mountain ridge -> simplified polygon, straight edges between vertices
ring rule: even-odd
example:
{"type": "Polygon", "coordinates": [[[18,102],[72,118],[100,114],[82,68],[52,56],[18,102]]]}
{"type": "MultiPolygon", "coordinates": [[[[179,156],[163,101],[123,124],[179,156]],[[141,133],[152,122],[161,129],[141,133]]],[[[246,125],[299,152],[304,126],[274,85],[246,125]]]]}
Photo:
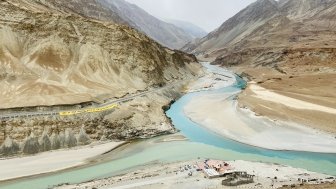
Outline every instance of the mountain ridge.
{"type": "MultiPolygon", "coordinates": [[[[192,53],[204,58],[209,57],[213,59],[224,53],[225,54],[227,50],[240,49],[244,48],[243,44],[251,46],[256,46],[250,42],[251,40],[251,36],[257,36],[257,34],[253,34],[264,28],[263,33],[267,35],[293,35],[288,30],[292,30],[294,34],[298,32],[294,28],[306,28],[307,31],[318,30],[322,31],[329,26],[333,26],[332,19],[335,18],[333,11],[336,9],[336,2],[329,0],[319,0],[320,3],[316,2],[313,0],[298,0],[300,1],[283,0],[278,2],[271,0],[258,0],[247,7],[226,21],[218,28],[203,38],[194,43],[190,43],[183,47],[182,50],[192,53]],[[271,22],[274,26],[268,27],[270,31],[265,29],[271,22]],[[289,27],[285,27],[285,22],[287,22],[289,27]],[[307,4],[306,6],[302,6],[303,3],[307,4]],[[284,34],[286,30],[289,32],[284,34]],[[274,28],[277,28],[277,32],[274,28]]],[[[273,46],[286,45],[282,42],[280,43],[273,43],[273,46]]],[[[300,30],[300,34],[306,31],[300,30]]],[[[269,43],[274,39],[271,39],[267,41],[269,43]]],[[[261,37],[261,32],[258,36],[261,37]]]]}
{"type": "Polygon", "coordinates": [[[328,0],[282,0],[278,2],[270,0],[259,0],[244,9],[222,24],[218,29],[194,43],[190,43],[182,49],[188,52],[193,53],[201,60],[206,60],[218,65],[223,66],[239,74],[247,80],[251,81],[243,92],[238,97],[238,107],[249,109],[259,115],[278,121],[293,122],[327,132],[335,133],[335,115],[316,111],[309,111],[304,108],[300,109],[292,109],[286,100],[273,101],[268,98],[259,98],[252,86],[262,87],[265,92],[271,91],[282,95],[286,98],[290,98],[328,107],[336,108],[336,88],[330,86],[335,86],[336,72],[336,1],[328,0]]]}
{"type": "MultiPolygon", "coordinates": [[[[91,101],[94,96],[104,93],[113,92],[117,97],[132,91],[142,90],[154,85],[171,81],[178,77],[183,78],[181,74],[188,70],[184,62],[191,62],[196,61],[191,56],[172,50],[163,47],[146,36],[127,26],[112,23],[96,21],[70,14],[50,13],[36,8],[34,12],[26,9],[28,5],[22,6],[15,1],[2,1],[1,25],[0,58],[2,70],[1,84],[10,88],[1,92],[1,108],[9,108],[13,107],[64,104],[68,104],[91,101]],[[19,20],[19,24],[12,21],[19,20]],[[28,97],[31,101],[24,101],[28,97]],[[9,15],[13,17],[9,21],[9,15]],[[12,96],[15,91],[16,97],[12,96]]],[[[29,4],[29,6],[36,6],[36,4],[29,4]]]]}
{"type": "Polygon", "coordinates": [[[116,13],[131,26],[143,32],[147,35],[161,44],[167,47],[174,49],[179,49],[183,46],[189,41],[193,40],[193,36],[189,34],[182,29],[172,24],[164,22],[157,18],[151,15],[141,8],[134,4],[129,3],[124,0],[99,0],[100,3],[106,7],[108,7],[111,11],[116,13]]]}
{"type": "Polygon", "coordinates": [[[192,35],[194,39],[201,38],[208,34],[207,33],[205,30],[198,26],[192,23],[186,21],[170,19],[163,19],[167,22],[173,24],[178,27],[182,29],[186,32],[192,35]]]}

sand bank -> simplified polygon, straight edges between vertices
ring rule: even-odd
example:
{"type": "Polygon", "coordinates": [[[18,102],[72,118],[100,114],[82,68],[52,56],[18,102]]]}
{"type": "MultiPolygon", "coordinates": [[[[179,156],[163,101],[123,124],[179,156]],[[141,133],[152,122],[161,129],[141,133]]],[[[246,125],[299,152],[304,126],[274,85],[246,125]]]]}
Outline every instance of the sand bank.
{"type": "Polygon", "coordinates": [[[309,151],[313,152],[336,153],[336,139],[331,135],[324,133],[305,127],[290,123],[274,122],[264,118],[255,116],[247,110],[244,112],[237,111],[237,105],[232,101],[226,100],[226,98],[232,94],[207,94],[194,97],[186,106],[184,109],[185,115],[195,122],[217,133],[218,134],[243,143],[268,149],[281,150],[309,151]]]}
{"type": "Polygon", "coordinates": [[[0,160],[0,169],[1,167],[0,176],[0,181],[12,179],[22,177],[35,175],[45,173],[53,172],[85,164],[87,159],[100,155],[111,150],[124,143],[125,142],[111,142],[103,144],[92,145],[81,147],[74,149],[68,149],[41,153],[33,156],[20,157],[11,159],[4,159],[0,160]]]}
{"type": "Polygon", "coordinates": [[[289,97],[273,92],[255,84],[251,84],[249,87],[254,94],[255,97],[260,98],[264,100],[270,101],[283,104],[286,106],[297,109],[311,110],[316,111],[320,111],[333,114],[336,114],[336,109],[334,108],[324,106],[312,103],[297,99],[289,97]]]}

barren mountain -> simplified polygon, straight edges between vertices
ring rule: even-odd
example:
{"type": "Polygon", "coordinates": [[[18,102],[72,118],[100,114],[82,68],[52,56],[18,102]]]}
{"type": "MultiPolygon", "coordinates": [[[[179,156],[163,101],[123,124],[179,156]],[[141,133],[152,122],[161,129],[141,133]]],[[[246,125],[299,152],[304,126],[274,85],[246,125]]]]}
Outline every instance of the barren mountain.
{"type": "Polygon", "coordinates": [[[160,44],[173,49],[179,49],[187,43],[195,38],[193,35],[176,26],[157,19],[139,7],[123,0],[80,0],[82,1],[74,0],[67,1],[61,0],[25,0],[21,1],[17,0],[12,0],[23,7],[32,8],[38,11],[50,11],[67,14],[70,12],[77,15],[97,20],[117,23],[130,26],[145,34],[160,43],[160,44]]]}
{"type": "Polygon", "coordinates": [[[263,25],[269,20],[277,16],[278,16],[278,12],[276,2],[271,1],[267,0],[259,0],[241,11],[233,17],[228,20],[222,25],[217,29],[198,41],[194,44],[190,44],[185,46],[183,50],[197,54],[211,53],[218,50],[232,45],[240,41],[245,37],[253,32],[254,30],[263,25]]]}
{"type": "Polygon", "coordinates": [[[234,52],[250,48],[258,48],[273,47],[277,48],[298,46],[303,47],[312,47],[318,45],[320,48],[325,46],[325,40],[335,40],[333,35],[336,30],[335,12],[336,2],[331,0],[299,0],[295,1],[291,0],[280,0],[279,2],[272,0],[259,0],[247,7],[225,22],[217,29],[193,44],[186,45],[183,50],[194,53],[202,57],[216,58],[229,52],[234,52]]]}
{"type": "Polygon", "coordinates": [[[33,4],[27,2],[15,4],[11,1],[1,1],[0,57],[1,75],[1,108],[9,108],[13,107],[75,103],[92,100],[93,97],[106,93],[112,93],[116,96],[121,96],[126,93],[144,89],[157,84],[170,82],[178,78],[182,79],[188,70],[184,62],[185,55],[162,47],[144,35],[126,26],[98,22],[85,19],[71,14],[63,15],[57,13],[43,12],[33,4]],[[27,10],[32,5],[36,11],[27,10]]]}
{"type": "Polygon", "coordinates": [[[187,33],[191,35],[194,39],[199,38],[201,38],[207,35],[207,32],[205,30],[194,24],[186,21],[177,20],[173,19],[167,19],[166,22],[173,24],[178,27],[182,29],[187,33]]]}
{"type": "MultiPolygon", "coordinates": [[[[0,154],[11,155],[19,152],[28,153],[36,153],[44,150],[44,141],[56,140],[65,135],[65,139],[70,138],[72,142],[64,146],[57,145],[57,148],[64,147],[71,147],[80,143],[80,138],[89,138],[82,134],[88,131],[90,139],[97,140],[107,138],[112,140],[142,137],[146,137],[174,131],[165,115],[162,107],[178,96],[181,91],[179,87],[182,81],[189,79],[197,75],[200,70],[200,66],[196,61],[195,57],[176,50],[171,50],[162,46],[143,34],[127,26],[89,18],[85,15],[95,16],[100,15],[98,4],[86,4],[82,1],[73,1],[71,6],[65,2],[28,0],[23,1],[11,0],[0,0],[0,104],[1,114],[6,114],[18,111],[38,111],[42,113],[48,110],[57,110],[66,108],[75,109],[89,105],[101,103],[108,99],[115,99],[131,94],[152,89],[169,84],[176,87],[167,91],[152,93],[124,103],[119,106],[117,110],[87,115],[80,115],[76,117],[50,117],[20,118],[0,121],[0,142],[7,141],[0,148],[0,154]],[[89,6],[81,9],[86,12],[79,11],[75,6],[89,6]],[[38,137],[42,137],[40,144],[36,142],[38,137]],[[76,142],[74,132],[79,133],[76,142]],[[22,142],[20,148],[16,145],[22,142]],[[52,140],[49,136],[54,136],[52,140]]],[[[101,13],[107,18],[112,15],[105,13],[101,13]]]]}
{"type": "Polygon", "coordinates": [[[127,24],[127,22],[120,17],[117,12],[112,12],[109,8],[105,7],[101,4],[99,0],[67,0],[69,1],[61,0],[13,0],[11,2],[23,8],[36,11],[42,11],[58,13],[69,14],[69,13],[98,20],[113,22],[123,24],[127,24]]]}
{"type": "MultiPolygon", "coordinates": [[[[336,1],[332,0],[258,0],[225,22],[216,30],[195,43],[184,47],[184,51],[195,53],[200,59],[209,59],[215,64],[219,64],[236,70],[266,89],[271,90],[286,96],[315,104],[336,108],[336,85],[335,81],[336,75],[336,1]]],[[[283,119],[287,121],[296,121],[331,132],[336,132],[335,117],[332,113],[322,113],[318,111],[312,111],[292,109],[285,105],[292,102],[284,102],[280,105],[265,99],[256,98],[254,91],[248,88],[240,97],[240,103],[242,107],[249,107],[261,115],[267,115],[276,119],[283,119]]]]}
{"type": "Polygon", "coordinates": [[[167,47],[174,49],[179,49],[183,46],[190,41],[194,39],[193,35],[174,25],[160,20],[149,14],[145,11],[136,5],[129,3],[124,0],[99,0],[100,3],[111,10],[111,11],[116,13],[125,21],[131,26],[143,32],[147,35],[161,44],[167,47]]]}

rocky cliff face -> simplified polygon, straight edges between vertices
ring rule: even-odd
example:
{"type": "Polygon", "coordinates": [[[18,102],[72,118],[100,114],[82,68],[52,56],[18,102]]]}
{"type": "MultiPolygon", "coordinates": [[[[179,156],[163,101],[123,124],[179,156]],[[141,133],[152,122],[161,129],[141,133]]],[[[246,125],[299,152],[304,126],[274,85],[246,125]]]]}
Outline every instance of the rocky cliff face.
{"type": "MultiPolygon", "coordinates": [[[[84,13],[66,3],[61,5],[59,1],[43,1],[27,0],[23,1],[9,0],[0,0],[0,109],[9,113],[11,108],[50,106],[68,105],[94,101],[98,97],[118,98],[133,93],[155,87],[178,82],[197,75],[200,69],[194,56],[165,48],[143,34],[127,26],[113,23],[94,20],[79,15],[84,14],[98,15],[97,11],[89,5],[84,13]]],[[[159,133],[173,130],[161,107],[169,103],[175,97],[165,94],[161,94],[154,99],[146,98],[143,103],[138,103],[128,107],[132,108],[128,117],[107,117],[111,113],[100,115],[93,115],[86,119],[50,117],[1,121],[0,143],[4,142],[1,148],[2,154],[11,154],[18,151],[29,154],[60,147],[71,147],[78,144],[84,144],[87,137],[96,140],[104,137],[112,140],[134,138],[144,136],[152,136],[159,133]],[[123,133],[134,133],[132,134],[110,134],[129,129],[123,133]],[[134,127],[140,123],[144,123],[138,131],[134,127]],[[83,136],[88,131],[89,137],[83,136]],[[96,122],[89,124],[94,118],[96,122]]],[[[74,1],[80,6],[87,6],[83,1],[74,1]]]]}

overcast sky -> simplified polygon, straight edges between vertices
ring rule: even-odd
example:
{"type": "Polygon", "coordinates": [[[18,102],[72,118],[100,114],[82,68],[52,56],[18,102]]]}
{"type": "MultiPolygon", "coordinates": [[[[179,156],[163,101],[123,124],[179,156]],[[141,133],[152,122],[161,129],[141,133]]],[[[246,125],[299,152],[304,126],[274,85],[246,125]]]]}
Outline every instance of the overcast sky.
{"type": "Polygon", "coordinates": [[[125,0],[137,5],[145,10],[149,13],[156,17],[163,19],[176,19],[181,20],[188,21],[195,24],[209,32],[212,31],[218,27],[226,20],[231,17],[251,3],[256,0],[125,0]]]}

